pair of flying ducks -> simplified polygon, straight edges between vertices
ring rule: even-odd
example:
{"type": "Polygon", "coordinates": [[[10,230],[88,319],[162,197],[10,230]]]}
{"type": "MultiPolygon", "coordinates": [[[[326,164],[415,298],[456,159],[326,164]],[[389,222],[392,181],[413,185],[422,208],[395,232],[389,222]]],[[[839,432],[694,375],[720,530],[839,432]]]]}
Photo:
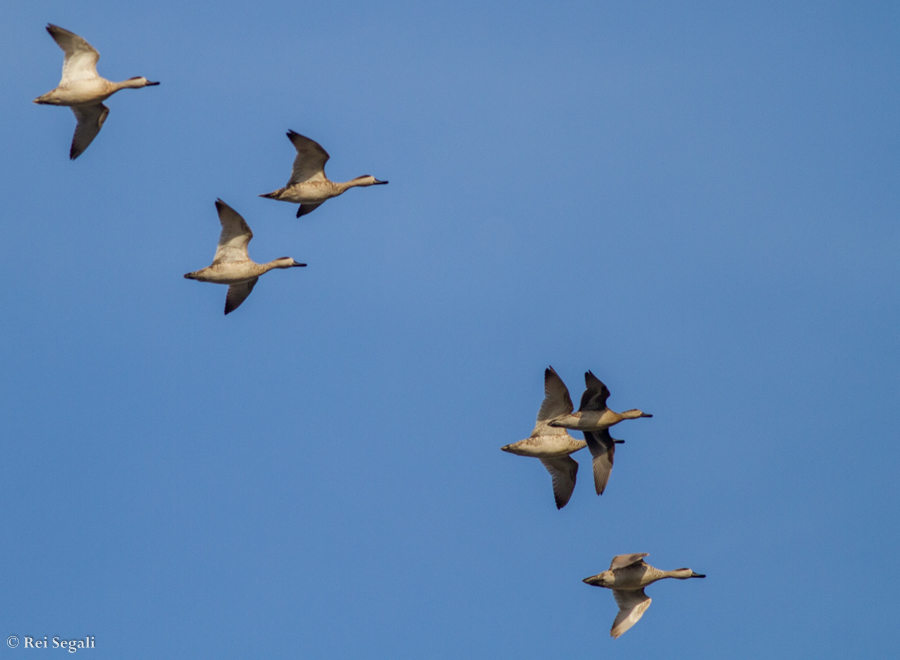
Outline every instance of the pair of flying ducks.
{"type": "MultiPolygon", "coordinates": [[[[81,155],[98,134],[109,113],[109,108],[102,102],[119,90],[159,85],[140,76],[120,82],[113,82],[99,76],[96,67],[100,54],[85,39],[70,31],[49,23],[46,29],[65,54],[62,77],[57,88],[35,99],[35,103],[70,107],[75,115],[77,124],[70,151],[70,160],[81,155]]],[[[305,266],[286,256],[264,264],[256,264],[248,257],[247,246],[253,235],[243,218],[219,199],[216,203],[222,229],[214,261],[209,267],[185,275],[186,278],[229,285],[225,309],[225,315],[237,308],[251,292],[260,275],[274,268],[305,266]]],[[[340,195],[350,188],[387,184],[369,175],[361,176],[346,182],[330,182],[323,169],[330,156],[318,143],[293,131],[286,133],[297,151],[290,179],[285,187],[260,196],[267,198],[299,204],[297,218],[310,213],[327,200],[340,195]]]]}
{"type": "Polygon", "coordinates": [[[611,437],[608,428],[624,420],[653,416],[636,409],[616,413],[606,406],[611,391],[589,370],[585,375],[586,389],[582,396],[579,410],[573,413],[574,407],[566,386],[552,367],[545,369],[545,397],[539,411],[536,424],[529,438],[501,447],[503,451],[519,455],[539,458],[551,475],[557,509],[567,505],[575,486],[578,463],[569,455],[587,446],[591,453],[596,494],[603,494],[614,462],[615,444],[625,442],[611,437]],[[568,433],[567,429],[583,431],[585,441],[577,440],[568,433]]]}
{"type": "MultiPolygon", "coordinates": [[[[212,264],[208,267],[185,275],[189,279],[229,285],[224,314],[228,314],[239,306],[250,294],[260,275],[275,268],[306,267],[289,257],[283,257],[264,264],[258,264],[249,258],[247,247],[253,235],[245,220],[222,200],[217,200],[216,205],[222,228],[216,253],[212,264]]],[[[288,131],[287,135],[297,150],[290,179],[285,187],[259,196],[301,204],[295,217],[309,214],[330,198],[338,196],[350,188],[387,184],[368,174],[346,182],[332,182],[325,176],[324,167],[330,155],[316,142],[293,131],[288,131]]]]}

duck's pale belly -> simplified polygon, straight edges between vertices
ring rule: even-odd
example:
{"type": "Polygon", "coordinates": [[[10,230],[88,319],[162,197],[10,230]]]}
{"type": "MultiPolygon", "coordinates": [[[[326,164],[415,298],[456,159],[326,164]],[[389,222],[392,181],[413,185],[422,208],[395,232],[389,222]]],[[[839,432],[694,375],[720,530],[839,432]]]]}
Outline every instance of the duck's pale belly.
{"type": "Polygon", "coordinates": [[[339,195],[343,191],[336,191],[329,181],[320,183],[310,183],[298,184],[289,188],[285,189],[279,198],[280,200],[295,203],[321,203],[331,198],[339,195]]]}
{"type": "Polygon", "coordinates": [[[553,458],[565,456],[586,446],[586,442],[576,440],[566,435],[554,435],[531,437],[519,442],[503,447],[504,450],[518,455],[542,458],[553,458]]]}
{"type": "Polygon", "coordinates": [[[110,90],[107,80],[93,80],[73,81],[62,87],[58,87],[42,97],[41,103],[66,106],[89,105],[101,102],[110,96],[114,90],[110,90]]]}
{"type": "Polygon", "coordinates": [[[189,274],[191,279],[207,282],[225,284],[229,285],[242,283],[258,277],[260,274],[258,265],[254,263],[242,264],[230,263],[211,266],[189,274]],[[228,266],[226,269],[220,266],[228,266]]]}

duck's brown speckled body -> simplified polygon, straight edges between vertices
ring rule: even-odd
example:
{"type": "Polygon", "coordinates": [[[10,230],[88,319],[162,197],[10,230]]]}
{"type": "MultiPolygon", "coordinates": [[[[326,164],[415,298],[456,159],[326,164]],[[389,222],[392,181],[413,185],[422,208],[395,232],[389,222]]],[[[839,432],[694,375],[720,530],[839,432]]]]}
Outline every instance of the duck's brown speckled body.
{"type": "Polygon", "coordinates": [[[71,107],[78,121],[70,151],[70,158],[75,159],[87,148],[99,132],[109,113],[109,108],[101,102],[121,89],[160,85],[143,77],[136,77],[120,82],[113,82],[101,77],[95,68],[100,55],[87,41],[74,33],[49,23],[46,29],[65,53],[62,77],[58,87],[35,99],[33,103],[71,107]]]}
{"type": "Polygon", "coordinates": [[[260,275],[277,268],[305,267],[307,264],[299,263],[289,257],[284,257],[262,264],[252,261],[249,257],[247,248],[253,234],[246,222],[239,214],[221,200],[216,200],[216,206],[222,228],[214,260],[209,267],[183,275],[188,279],[229,285],[226,301],[225,311],[226,315],[235,309],[249,296],[260,275]]]}
{"type": "Polygon", "coordinates": [[[613,638],[617,638],[635,624],[643,615],[653,600],[644,593],[644,587],[664,578],[686,579],[707,577],[688,568],[682,568],[671,571],[663,571],[643,562],[648,553],[627,554],[614,557],[609,570],[582,580],[587,584],[611,589],[619,608],[610,633],[613,638]]]}
{"type": "Polygon", "coordinates": [[[300,217],[312,212],[327,200],[340,195],[350,188],[387,184],[387,181],[380,181],[369,175],[364,175],[346,182],[332,182],[325,176],[324,167],[330,156],[318,143],[291,130],[286,133],[298,152],[293,164],[291,177],[286,186],[270,193],[260,195],[261,197],[300,204],[296,217],[300,217]]]}

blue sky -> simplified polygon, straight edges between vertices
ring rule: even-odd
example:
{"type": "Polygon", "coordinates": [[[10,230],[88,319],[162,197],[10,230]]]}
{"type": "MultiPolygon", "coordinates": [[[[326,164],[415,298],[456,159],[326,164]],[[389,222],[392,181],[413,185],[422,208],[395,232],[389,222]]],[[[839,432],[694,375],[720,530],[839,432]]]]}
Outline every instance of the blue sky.
{"type": "MultiPolygon", "coordinates": [[[[3,173],[0,184],[6,240],[0,322],[2,636],[96,637],[90,657],[643,658],[649,657],[892,658],[900,641],[892,551],[899,546],[897,466],[900,156],[900,10],[890,2],[673,3],[163,2],[29,2],[3,8],[3,173]],[[577,402],[587,368],[609,385],[612,409],[640,408],[655,415],[614,429],[624,439],[605,495],[594,496],[586,451],[572,502],[558,512],[542,465],[498,449],[529,434],[542,398],[542,373],[553,364],[577,402]],[[115,94],[104,130],[76,162],[67,158],[75,121],[69,110],[30,103],[58,83],[63,55],[43,28],[48,21],[78,33],[100,51],[99,74],[116,81],[141,74],[162,85],[115,94]],[[225,287],[182,279],[212,260],[219,229],[213,201],[220,197],[243,215],[255,233],[249,255],[261,262],[288,254],[310,267],[267,274],[239,310],[223,317],[225,287]],[[652,585],[653,605],[633,629],[615,642],[607,635],[617,609],[610,592],[581,584],[618,554],[636,551],[661,568],[692,567],[708,579],[652,585]],[[328,175],[338,181],[369,173],[391,185],[351,191],[298,221],[294,206],[257,197],[285,184],[294,154],[287,129],[313,137],[329,151],[328,175]]],[[[31,652],[2,646],[3,658],[31,652]]]]}

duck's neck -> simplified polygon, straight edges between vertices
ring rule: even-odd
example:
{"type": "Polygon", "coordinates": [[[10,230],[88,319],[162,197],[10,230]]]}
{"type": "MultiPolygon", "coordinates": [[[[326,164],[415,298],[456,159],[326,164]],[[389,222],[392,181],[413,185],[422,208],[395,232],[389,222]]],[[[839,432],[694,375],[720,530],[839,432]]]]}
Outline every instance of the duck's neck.
{"type": "Polygon", "coordinates": [[[349,181],[343,182],[334,182],[334,185],[339,192],[338,194],[342,193],[347,190],[354,187],[364,187],[373,185],[371,177],[367,177],[358,177],[349,181]]]}
{"type": "Polygon", "coordinates": [[[135,88],[142,88],[150,84],[145,78],[132,78],[124,81],[111,83],[115,89],[114,91],[118,91],[122,89],[135,88]]]}
{"type": "Polygon", "coordinates": [[[261,269],[260,275],[273,269],[279,268],[284,269],[292,267],[294,264],[294,259],[287,257],[281,258],[262,264],[257,264],[261,269]]]}

